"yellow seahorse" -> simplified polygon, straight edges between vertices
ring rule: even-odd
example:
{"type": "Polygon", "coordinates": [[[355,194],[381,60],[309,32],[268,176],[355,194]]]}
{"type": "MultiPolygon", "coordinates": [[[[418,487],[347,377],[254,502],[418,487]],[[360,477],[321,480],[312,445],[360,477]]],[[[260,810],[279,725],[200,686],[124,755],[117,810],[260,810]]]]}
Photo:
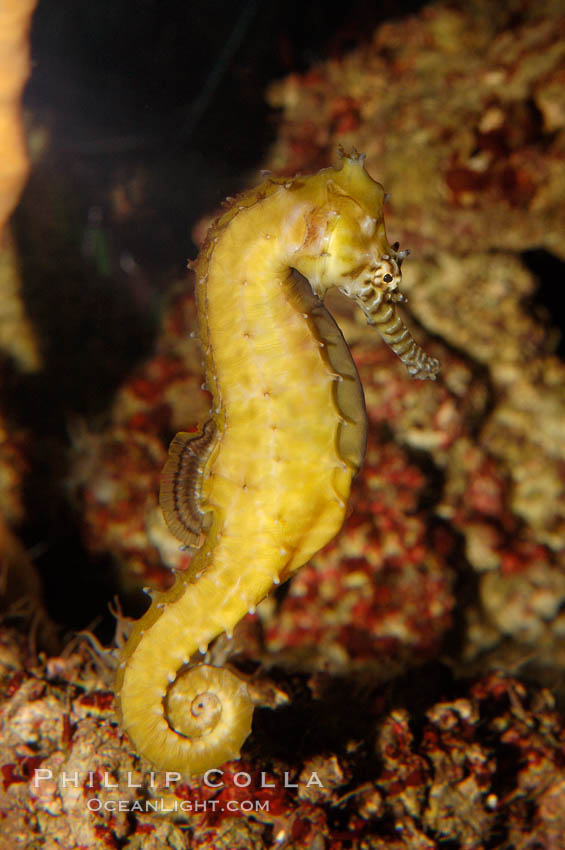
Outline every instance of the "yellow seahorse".
{"type": "Polygon", "coordinates": [[[384,190],[365,171],[363,154],[343,154],[339,167],[289,179],[272,178],[238,197],[212,227],[195,264],[199,330],[205,358],[206,380],[213,397],[212,419],[196,434],[179,434],[172,443],[163,478],[160,501],[169,527],[185,545],[200,547],[187,573],[179,574],[171,591],[155,594],[150,610],[136,624],[121,658],[117,683],[122,724],[138,751],[157,767],[187,775],[201,773],[235,757],[251,729],[252,707],[244,681],[229,670],[195,662],[191,657],[224,632],[229,636],[240,619],[338,533],[344,519],[351,482],[363,459],[366,440],[366,415],[362,388],[346,342],[321,300],[333,285],[359,303],[367,317],[416,378],[435,378],[440,364],[422,352],[397,315],[401,262],[406,253],[387,243],[383,214],[384,190]]]}

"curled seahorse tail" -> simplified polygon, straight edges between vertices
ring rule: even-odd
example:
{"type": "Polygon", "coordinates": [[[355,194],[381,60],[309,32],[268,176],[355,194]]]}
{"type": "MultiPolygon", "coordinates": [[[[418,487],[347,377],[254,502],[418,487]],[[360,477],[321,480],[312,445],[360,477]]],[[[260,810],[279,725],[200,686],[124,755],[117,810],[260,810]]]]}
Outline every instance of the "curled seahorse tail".
{"type": "Polygon", "coordinates": [[[136,625],[120,661],[117,685],[122,725],[138,751],[156,767],[178,772],[185,776],[200,773],[229,759],[239,757],[240,748],[251,730],[253,707],[244,681],[231,671],[205,664],[191,664],[191,656],[198,650],[204,652],[211,641],[226,630],[230,632],[248,609],[242,599],[231,596],[222,571],[210,566],[196,582],[180,576],[171,590],[159,596],[146,614],[136,625]],[[191,587],[191,593],[184,592],[187,584],[191,587]]]}
{"type": "Polygon", "coordinates": [[[157,767],[178,772],[185,776],[203,773],[213,765],[217,765],[240,756],[240,748],[251,731],[253,708],[244,680],[227,669],[201,664],[182,670],[168,687],[164,698],[156,705],[137,699],[131,702],[127,683],[124,683],[122,694],[122,723],[135,744],[138,751],[157,767]]]}

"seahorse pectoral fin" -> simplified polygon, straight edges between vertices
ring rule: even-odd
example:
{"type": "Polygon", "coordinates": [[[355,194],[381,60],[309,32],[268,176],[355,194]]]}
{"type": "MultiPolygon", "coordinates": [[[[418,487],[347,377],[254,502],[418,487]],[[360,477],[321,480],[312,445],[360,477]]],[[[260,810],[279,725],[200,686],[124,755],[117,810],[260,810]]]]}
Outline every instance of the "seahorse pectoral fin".
{"type": "Polygon", "coordinates": [[[373,307],[368,309],[362,302],[360,303],[367,315],[369,322],[375,326],[383,339],[406,366],[411,377],[421,380],[435,380],[440,370],[439,360],[426,354],[413,338],[400,317],[393,301],[382,300],[375,303],[373,307]]]}
{"type": "Polygon", "coordinates": [[[169,455],[162,474],[160,493],[160,503],[164,518],[169,529],[183,544],[198,549],[203,543],[203,530],[205,523],[205,513],[202,508],[202,482],[204,469],[216,442],[216,427],[210,419],[195,433],[179,432],[172,441],[169,448],[169,455]]]}

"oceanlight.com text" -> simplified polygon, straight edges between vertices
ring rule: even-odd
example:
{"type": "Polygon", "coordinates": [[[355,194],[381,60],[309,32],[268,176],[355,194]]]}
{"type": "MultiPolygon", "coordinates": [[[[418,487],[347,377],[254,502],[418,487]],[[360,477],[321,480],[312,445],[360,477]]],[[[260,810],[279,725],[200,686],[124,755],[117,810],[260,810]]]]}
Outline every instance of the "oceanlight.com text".
{"type": "Polygon", "coordinates": [[[230,800],[222,803],[218,800],[197,801],[160,799],[135,801],[125,800],[112,800],[102,801],[96,798],[91,798],[87,800],[87,808],[93,812],[105,811],[110,812],[155,812],[161,814],[165,813],[184,812],[196,813],[201,812],[235,812],[250,813],[262,811],[269,812],[269,801],[251,800],[230,800]]]}

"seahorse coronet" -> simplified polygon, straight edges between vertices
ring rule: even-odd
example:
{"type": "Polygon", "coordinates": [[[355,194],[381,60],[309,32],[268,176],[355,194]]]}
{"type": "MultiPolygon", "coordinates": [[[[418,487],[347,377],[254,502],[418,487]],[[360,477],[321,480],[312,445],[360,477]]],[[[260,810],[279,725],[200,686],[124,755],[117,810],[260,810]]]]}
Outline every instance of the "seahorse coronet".
{"type": "Polygon", "coordinates": [[[173,440],[162,479],[161,504],[169,529],[195,552],[189,570],[178,574],[172,589],[154,596],[148,612],[136,623],[118,664],[118,708],[122,724],[137,750],[155,766],[187,775],[203,772],[237,756],[250,730],[253,708],[244,680],[232,671],[187,659],[205,652],[219,635],[230,637],[236,624],[277,585],[284,581],[337,534],[345,518],[352,479],[364,461],[367,427],[363,390],[350,351],[336,323],[322,303],[327,290],[336,286],[354,300],[415,378],[435,379],[440,363],[426,355],[409,334],[395,308],[402,299],[400,266],[407,253],[388,243],[383,216],[384,190],[365,170],[363,153],[341,151],[339,166],[292,178],[268,176],[259,186],[236,197],[213,224],[194,263],[199,333],[205,364],[205,383],[212,395],[212,418],[194,434],[181,433],[173,440]]]}

